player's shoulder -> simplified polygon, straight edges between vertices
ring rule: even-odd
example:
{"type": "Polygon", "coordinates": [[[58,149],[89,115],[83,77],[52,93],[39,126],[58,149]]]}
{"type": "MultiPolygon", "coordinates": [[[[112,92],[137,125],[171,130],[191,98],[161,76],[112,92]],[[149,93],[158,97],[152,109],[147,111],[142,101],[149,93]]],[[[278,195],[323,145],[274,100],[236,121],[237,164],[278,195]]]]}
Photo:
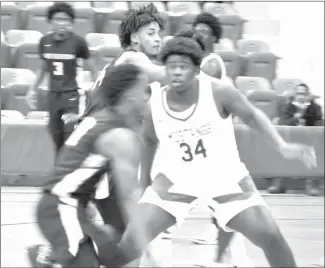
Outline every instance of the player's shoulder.
{"type": "Polygon", "coordinates": [[[47,41],[50,44],[54,43],[53,42],[53,32],[51,31],[46,33],[41,37],[39,42],[42,44],[46,44],[47,41]]]}
{"type": "Polygon", "coordinates": [[[227,82],[222,80],[210,77],[212,91],[215,98],[221,100],[222,100],[226,99],[230,97],[234,94],[238,94],[238,88],[237,90],[234,86],[227,82]]]}
{"type": "Polygon", "coordinates": [[[71,32],[71,37],[70,35],[69,41],[72,43],[70,44],[74,43],[75,45],[79,45],[85,43],[86,43],[86,41],[84,37],[74,32],[71,32]]]}

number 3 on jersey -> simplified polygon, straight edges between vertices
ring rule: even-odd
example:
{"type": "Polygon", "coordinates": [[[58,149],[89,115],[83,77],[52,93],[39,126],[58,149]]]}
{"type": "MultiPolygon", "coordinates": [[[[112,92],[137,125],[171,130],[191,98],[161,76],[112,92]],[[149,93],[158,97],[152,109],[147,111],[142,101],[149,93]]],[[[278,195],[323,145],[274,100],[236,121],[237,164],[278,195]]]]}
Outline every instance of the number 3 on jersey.
{"type": "MultiPolygon", "coordinates": [[[[186,162],[190,162],[194,159],[194,155],[193,154],[192,149],[189,144],[185,143],[181,143],[180,146],[184,151],[185,156],[182,157],[182,161],[183,160],[186,162]]],[[[206,155],[206,150],[203,144],[203,142],[201,138],[197,143],[194,150],[194,154],[197,155],[202,154],[204,158],[208,155],[206,155]]]]}
{"type": "Polygon", "coordinates": [[[63,62],[52,62],[53,66],[53,74],[57,76],[64,75],[64,67],[63,62]]]}

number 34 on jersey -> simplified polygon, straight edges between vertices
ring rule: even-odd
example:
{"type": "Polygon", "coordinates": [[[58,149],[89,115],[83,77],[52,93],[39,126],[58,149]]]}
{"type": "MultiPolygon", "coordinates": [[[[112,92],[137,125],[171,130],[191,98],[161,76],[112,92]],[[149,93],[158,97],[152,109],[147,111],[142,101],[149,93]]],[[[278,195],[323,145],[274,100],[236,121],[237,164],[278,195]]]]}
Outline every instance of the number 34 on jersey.
{"type": "Polygon", "coordinates": [[[179,145],[182,150],[183,150],[183,155],[181,158],[182,160],[186,162],[190,162],[194,160],[197,157],[201,157],[206,158],[207,156],[207,151],[205,147],[202,139],[199,139],[195,145],[193,146],[192,146],[185,142],[181,142],[179,145]]]}

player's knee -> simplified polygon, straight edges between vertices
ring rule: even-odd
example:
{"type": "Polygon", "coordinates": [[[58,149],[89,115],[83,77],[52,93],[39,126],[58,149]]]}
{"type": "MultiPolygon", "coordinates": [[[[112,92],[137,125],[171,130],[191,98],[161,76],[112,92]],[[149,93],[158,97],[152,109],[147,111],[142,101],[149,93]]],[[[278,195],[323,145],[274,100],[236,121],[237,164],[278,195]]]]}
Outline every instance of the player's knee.
{"type": "Polygon", "coordinates": [[[279,228],[275,222],[273,221],[275,220],[267,219],[263,219],[265,220],[260,222],[260,226],[256,229],[257,233],[256,234],[256,240],[258,245],[263,248],[276,247],[277,247],[277,245],[283,241],[283,237],[279,228]]]}

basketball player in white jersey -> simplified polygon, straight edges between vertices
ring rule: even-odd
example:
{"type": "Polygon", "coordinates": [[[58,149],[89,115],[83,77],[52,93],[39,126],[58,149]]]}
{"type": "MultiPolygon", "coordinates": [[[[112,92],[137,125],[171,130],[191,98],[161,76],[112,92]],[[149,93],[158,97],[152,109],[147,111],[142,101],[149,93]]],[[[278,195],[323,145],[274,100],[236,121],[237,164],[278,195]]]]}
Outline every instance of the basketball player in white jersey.
{"type": "Polygon", "coordinates": [[[212,77],[222,80],[226,79],[226,68],[224,62],[218,54],[214,52],[214,45],[219,43],[220,39],[222,35],[222,27],[220,23],[218,18],[212,14],[207,12],[204,12],[197,15],[192,25],[194,31],[200,34],[203,38],[204,43],[205,47],[204,58],[201,65],[201,70],[205,73],[212,77]]]}
{"type": "MultiPolygon", "coordinates": [[[[167,42],[161,53],[162,61],[166,67],[168,85],[158,90],[152,91],[150,110],[145,120],[144,139],[145,148],[141,165],[142,180],[150,180],[150,172],[153,159],[158,143],[164,160],[159,173],[144,193],[139,203],[142,219],[151,240],[175,223],[181,224],[195,201],[207,202],[214,206],[219,226],[226,231],[233,230],[242,234],[253,243],[262,249],[271,267],[297,267],[290,248],[278,227],[264,201],[256,189],[245,193],[237,182],[245,177],[253,183],[245,166],[240,159],[237,147],[231,115],[239,116],[249,127],[256,131],[268,141],[287,159],[298,159],[310,168],[316,165],[315,149],[305,145],[289,143],[283,140],[267,117],[234,88],[207,76],[196,75],[199,71],[203,53],[198,44],[190,38],[176,37],[167,42]]],[[[146,243],[140,248],[136,247],[132,240],[132,231],[135,227],[131,221],[116,250],[112,250],[106,257],[106,265],[110,267],[120,267],[139,257],[146,247],[146,243]]]]}
{"type": "MultiPolygon", "coordinates": [[[[203,75],[209,73],[211,77],[216,76],[216,78],[227,83],[226,76],[226,69],[222,60],[218,55],[209,53],[210,52],[214,42],[218,42],[221,29],[218,19],[209,13],[203,13],[198,15],[193,25],[203,29],[203,33],[194,29],[190,30],[184,30],[175,35],[177,37],[189,37],[196,41],[204,52],[205,56],[202,61],[200,71],[203,75]],[[207,29],[203,28],[210,27],[207,29]]],[[[209,209],[212,216],[212,224],[203,233],[200,237],[190,237],[189,240],[197,244],[214,245],[218,244],[217,252],[214,258],[218,262],[225,260],[230,263],[237,265],[239,265],[239,260],[242,267],[251,267],[252,265],[247,254],[244,239],[244,237],[240,234],[233,235],[233,232],[225,232],[221,229],[219,227],[215,218],[213,218],[214,213],[214,209],[208,206],[209,209]]],[[[171,234],[172,229],[170,229],[163,235],[168,238],[171,234]]],[[[159,157],[159,150],[157,150],[154,164],[156,164],[156,158],[159,157]]],[[[153,165],[153,169],[157,169],[157,165],[153,165]]],[[[243,180],[242,185],[247,183],[243,180]]]]}

